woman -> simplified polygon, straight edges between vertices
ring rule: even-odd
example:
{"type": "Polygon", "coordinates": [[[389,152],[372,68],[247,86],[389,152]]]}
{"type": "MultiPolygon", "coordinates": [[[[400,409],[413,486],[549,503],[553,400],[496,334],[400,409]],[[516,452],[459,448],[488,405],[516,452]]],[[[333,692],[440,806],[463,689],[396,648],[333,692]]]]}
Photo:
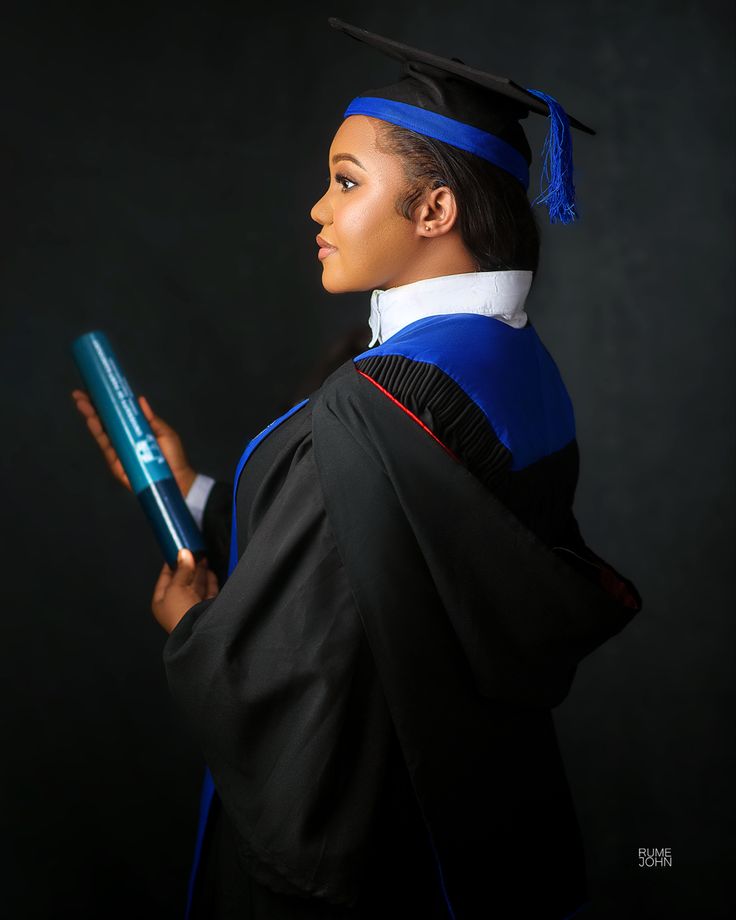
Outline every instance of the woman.
{"type": "MultiPolygon", "coordinates": [[[[524,187],[531,154],[519,122],[530,110],[561,113],[551,97],[498,85],[497,79],[333,21],[332,25],[403,60],[405,73],[399,82],[354,99],[329,148],[329,187],[313,208],[324,288],[332,293],[372,290],[369,349],[339,365],[321,385],[251,440],[236,471],[234,489],[194,474],[175,434],[140,400],[207,539],[211,569],[183,550],[175,573],[165,566],[153,593],[152,612],[169,634],[164,655],[169,684],[200,743],[208,766],[190,897],[191,917],[300,918],[568,917],[587,904],[582,845],[549,710],[566,697],[578,660],[626,624],[641,604],[636,588],[585,546],[572,513],[578,465],[572,406],[558,371],[523,310],[538,258],[538,233],[524,187]],[[214,571],[222,571],[230,537],[229,574],[220,593],[214,571]]],[[[85,393],[74,394],[118,478],[124,478],[85,393]]],[[[575,215],[569,178],[555,186],[557,216],[575,215]]]]}

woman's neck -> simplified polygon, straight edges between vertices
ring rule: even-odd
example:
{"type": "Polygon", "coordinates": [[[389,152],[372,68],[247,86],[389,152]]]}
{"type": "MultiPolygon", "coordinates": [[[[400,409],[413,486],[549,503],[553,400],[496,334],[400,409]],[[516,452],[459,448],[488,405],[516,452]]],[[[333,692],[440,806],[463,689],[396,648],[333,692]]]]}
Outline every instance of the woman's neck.
{"type": "Polygon", "coordinates": [[[398,273],[398,275],[385,283],[382,289],[386,290],[422,280],[448,275],[453,275],[479,271],[479,267],[476,261],[471,255],[458,234],[448,234],[435,240],[429,239],[422,252],[398,273]]]}

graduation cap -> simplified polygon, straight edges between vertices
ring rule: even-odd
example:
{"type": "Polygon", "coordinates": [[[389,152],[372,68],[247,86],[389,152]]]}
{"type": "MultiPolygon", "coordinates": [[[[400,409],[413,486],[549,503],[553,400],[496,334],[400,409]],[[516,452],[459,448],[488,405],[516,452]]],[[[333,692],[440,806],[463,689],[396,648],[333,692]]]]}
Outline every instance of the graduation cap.
{"type": "Polygon", "coordinates": [[[542,176],[548,187],[533,202],[547,204],[550,222],[570,223],[578,217],[576,210],[570,126],[594,136],[595,131],[567,114],[557,100],[543,91],[523,87],[508,78],[495,76],[465,64],[457,58],[447,59],[403,44],[356,27],[333,17],[328,20],[331,26],[401,62],[404,74],[398,82],[362,93],[351,101],[343,117],[360,114],[381,119],[468,151],[509,172],[528,190],[530,182],[529,169],[532,158],[530,147],[520,122],[531,112],[548,116],[549,124],[543,151],[544,160],[542,176]]]}

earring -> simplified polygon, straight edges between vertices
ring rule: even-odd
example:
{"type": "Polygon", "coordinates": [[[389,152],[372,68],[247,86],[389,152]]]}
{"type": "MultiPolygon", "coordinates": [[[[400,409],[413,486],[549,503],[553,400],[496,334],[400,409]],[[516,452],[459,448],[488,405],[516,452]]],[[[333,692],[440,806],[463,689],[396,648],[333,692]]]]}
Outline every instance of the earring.
{"type": "Polygon", "coordinates": [[[429,225],[425,225],[425,230],[428,231],[430,230],[430,226],[429,225]]]}

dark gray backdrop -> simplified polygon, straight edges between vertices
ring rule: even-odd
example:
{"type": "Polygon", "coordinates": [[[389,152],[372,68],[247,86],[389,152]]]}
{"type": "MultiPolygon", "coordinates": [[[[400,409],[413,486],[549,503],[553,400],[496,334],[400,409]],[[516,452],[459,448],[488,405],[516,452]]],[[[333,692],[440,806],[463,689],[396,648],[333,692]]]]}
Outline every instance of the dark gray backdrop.
{"type": "MultiPolygon", "coordinates": [[[[583,662],[570,697],[555,714],[587,846],[597,918],[726,917],[733,908],[733,675],[733,172],[734,116],[733,17],[728,2],[512,2],[333,2],[248,13],[245,3],[4,3],[0,50],[3,370],[6,597],[3,628],[3,917],[128,917],[147,908],[164,918],[181,916],[195,827],[202,761],[173,712],[160,659],[165,636],[150,614],[150,596],[161,562],[135,500],[111,479],[68,393],[78,382],[67,348],[76,335],[97,327],[107,331],[134,385],[181,434],[197,469],[228,478],[247,440],[294,401],[297,384],[340,333],[368,320],[369,295],[330,296],[321,289],[310,207],[324,190],[329,142],[350,97],[396,76],[393,64],[326,27],[328,14],[468,62],[552,93],[599,136],[574,135],[580,223],[567,227],[543,225],[543,263],[528,308],[573,395],[583,461],[576,511],[588,542],[639,585],[646,607],[628,630],[583,662]],[[672,847],[672,869],[638,869],[638,847],[672,847]]],[[[546,121],[533,115],[526,124],[533,150],[540,152],[546,121]]],[[[531,867],[546,858],[531,841],[521,858],[531,867]]]]}

